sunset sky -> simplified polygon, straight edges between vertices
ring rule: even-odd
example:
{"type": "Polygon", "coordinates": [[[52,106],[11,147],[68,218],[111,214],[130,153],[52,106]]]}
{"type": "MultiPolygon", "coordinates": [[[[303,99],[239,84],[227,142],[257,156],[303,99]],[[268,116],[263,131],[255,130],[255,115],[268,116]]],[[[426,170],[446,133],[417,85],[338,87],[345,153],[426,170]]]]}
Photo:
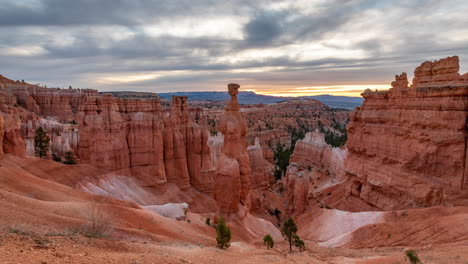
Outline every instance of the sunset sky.
{"type": "Polygon", "coordinates": [[[288,1],[260,0],[98,0],[0,0],[0,74],[10,78],[55,87],[95,88],[102,91],[125,90],[160,92],[225,90],[226,84],[232,82],[241,83],[241,89],[264,94],[290,96],[328,94],[358,96],[365,88],[387,89],[395,74],[406,71],[411,79],[414,68],[424,61],[455,55],[460,57],[462,72],[468,72],[468,2],[464,0],[425,1],[303,0],[288,1]]]}

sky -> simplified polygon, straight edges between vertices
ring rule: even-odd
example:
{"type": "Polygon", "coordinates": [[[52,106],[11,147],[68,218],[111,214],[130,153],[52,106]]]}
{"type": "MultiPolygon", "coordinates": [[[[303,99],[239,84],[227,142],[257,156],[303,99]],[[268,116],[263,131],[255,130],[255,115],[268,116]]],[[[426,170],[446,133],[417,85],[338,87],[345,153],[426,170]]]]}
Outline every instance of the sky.
{"type": "Polygon", "coordinates": [[[222,0],[0,0],[0,73],[6,77],[53,87],[93,88],[102,91],[135,91],[158,92],[191,91],[225,91],[227,83],[234,82],[241,84],[241,89],[269,95],[288,96],[327,94],[357,96],[365,89],[387,89],[395,74],[406,72],[412,78],[414,68],[424,61],[459,55],[461,64],[461,72],[468,72],[468,0],[394,0],[390,1],[344,0],[222,0]]]}

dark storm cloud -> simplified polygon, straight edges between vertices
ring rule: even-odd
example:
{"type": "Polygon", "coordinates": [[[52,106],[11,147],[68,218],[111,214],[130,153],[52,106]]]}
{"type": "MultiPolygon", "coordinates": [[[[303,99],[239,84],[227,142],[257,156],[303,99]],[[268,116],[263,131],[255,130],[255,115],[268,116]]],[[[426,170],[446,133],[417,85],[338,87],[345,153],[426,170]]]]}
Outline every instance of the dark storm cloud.
{"type": "MultiPolygon", "coordinates": [[[[103,25],[137,25],[146,23],[168,17],[189,16],[195,14],[212,15],[224,10],[232,10],[232,14],[252,6],[251,1],[244,0],[230,1],[202,0],[139,0],[137,1],[129,0],[43,0],[5,0],[0,7],[0,26],[43,25],[94,25],[98,24],[103,25]]],[[[255,1],[260,4],[266,1],[255,1]]]]}
{"type": "Polygon", "coordinates": [[[244,30],[246,37],[246,41],[253,45],[263,45],[272,43],[277,38],[281,35],[282,27],[281,22],[284,18],[284,14],[279,14],[263,12],[255,17],[245,25],[244,30]]]}
{"type": "Polygon", "coordinates": [[[257,1],[237,0],[224,1],[206,0],[136,0],[3,0],[0,9],[0,74],[16,79],[24,79],[51,85],[68,86],[81,86],[108,90],[133,88],[142,90],[173,89],[212,89],[227,80],[240,79],[245,83],[300,86],[360,82],[388,83],[394,74],[403,71],[411,72],[421,61],[459,54],[462,62],[468,60],[467,16],[468,4],[462,0],[439,1],[402,1],[334,0],[326,1],[304,0],[290,1],[268,0],[257,1]],[[153,80],[121,83],[104,83],[99,81],[102,76],[127,76],[153,73],[170,73],[153,80]],[[220,34],[194,34],[203,26],[200,21],[213,21],[208,28],[220,34]],[[148,26],[158,29],[161,23],[170,24],[162,33],[150,34],[144,29],[148,26]],[[220,22],[220,17],[238,26],[233,29],[220,22]],[[307,53],[309,46],[320,50],[307,53]],[[185,28],[182,34],[177,31],[182,24],[185,28]],[[262,52],[273,54],[266,57],[262,52]],[[169,74],[176,71],[181,74],[169,74]]]}

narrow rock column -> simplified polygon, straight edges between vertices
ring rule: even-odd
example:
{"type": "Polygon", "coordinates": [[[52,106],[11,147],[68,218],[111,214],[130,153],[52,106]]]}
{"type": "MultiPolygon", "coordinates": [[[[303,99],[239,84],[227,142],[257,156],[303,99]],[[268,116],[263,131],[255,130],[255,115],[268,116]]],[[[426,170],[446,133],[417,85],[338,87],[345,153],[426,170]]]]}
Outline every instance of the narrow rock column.
{"type": "Polygon", "coordinates": [[[249,155],[246,148],[248,144],[246,139],[247,129],[247,124],[239,111],[240,109],[237,99],[238,90],[240,86],[237,84],[229,84],[228,89],[231,99],[226,108],[225,112],[220,121],[219,128],[221,133],[224,134],[224,144],[222,150],[222,155],[219,161],[219,166],[216,177],[215,190],[215,197],[222,213],[234,213],[238,211],[238,206],[239,202],[249,210],[250,204],[249,193],[251,172],[249,155]]]}

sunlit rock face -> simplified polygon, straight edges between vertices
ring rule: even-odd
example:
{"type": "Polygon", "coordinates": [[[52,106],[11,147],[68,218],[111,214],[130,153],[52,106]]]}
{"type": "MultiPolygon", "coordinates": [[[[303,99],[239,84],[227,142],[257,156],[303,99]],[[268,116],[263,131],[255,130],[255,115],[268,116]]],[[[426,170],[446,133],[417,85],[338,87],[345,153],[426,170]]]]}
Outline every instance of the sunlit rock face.
{"type": "Polygon", "coordinates": [[[3,144],[2,151],[18,155],[34,155],[34,140],[35,130],[39,127],[43,127],[51,139],[48,157],[55,156],[63,158],[65,153],[69,151],[74,153],[78,162],[92,165],[105,170],[136,177],[141,185],[164,188],[167,182],[176,184],[181,190],[187,190],[192,186],[202,192],[209,194],[213,193],[213,179],[215,172],[208,145],[208,131],[192,121],[186,97],[174,97],[170,109],[162,109],[158,99],[139,99],[117,98],[110,95],[100,95],[96,90],[82,89],[52,89],[10,80],[0,75],[0,106],[4,117],[3,144]]]}
{"type": "Polygon", "coordinates": [[[161,116],[159,102],[155,100],[121,99],[106,95],[97,97],[89,97],[84,104],[79,107],[77,114],[78,127],[80,131],[80,138],[78,146],[78,154],[82,163],[91,164],[106,170],[117,171],[135,176],[147,186],[160,186],[166,182],[166,176],[163,157],[164,148],[162,135],[164,126],[161,116]]]}
{"type": "Polygon", "coordinates": [[[363,105],[352,114],[348,129],[349,135],[347,145],[349,152],[346,162],[346,173],[350,178],[349,195],[358,197],[376,208],[384,210],[437,205],[443,204],[448,205],[461,203],[466,197],[468,185],[466,177],[468,173],[467,158],[468,74],[459,75],[459,57],[449,57],[435,62],[425,62],[415,69],[413,83],[410,87],[405,73],[397,76],[389,91],[365,91],[362,95],[365,99],[363,105]]]}
{"type": "Polygon", "coordinates": [[[222,213],[234,213],[238,211],[239,202],[249,208],[249,196],[251,171],[249,155],[247,151],[247,142],[246,138],[247,130],[247,124],[239,111],[240,107],[237,100],[238,90],[240,86],[236,84],[229,84],[228,89],[231,99],[226,108],[224,114],[221,118],[219,127],[220,131],[224,136],[221,158],[217,161],[218,167],[215,186],[215,197],[222,213]]]}

